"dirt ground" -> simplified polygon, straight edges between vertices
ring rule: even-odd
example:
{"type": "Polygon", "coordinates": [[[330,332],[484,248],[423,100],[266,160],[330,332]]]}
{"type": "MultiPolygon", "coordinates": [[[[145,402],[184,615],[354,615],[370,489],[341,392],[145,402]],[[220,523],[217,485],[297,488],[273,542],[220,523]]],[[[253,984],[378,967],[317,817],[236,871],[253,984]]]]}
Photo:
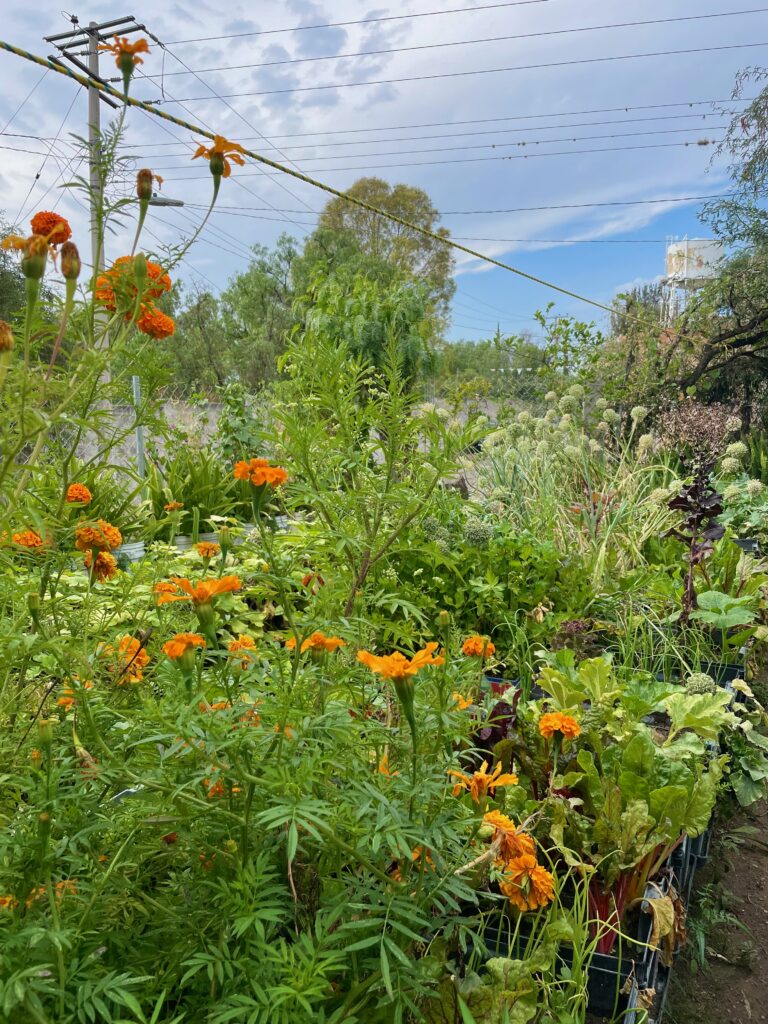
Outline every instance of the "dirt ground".
{"type": "Polygon", "coordinates": [[[689,949],[675,962],[664,1024],[768,1024],[768,804],[762,803],[721,823],[714,842],[710,862],[698,875],[690,912],[689,949]],[[696,951],[704,947],[705,966],[701,966],[696,951]],[[737,918],[743,927],[737,926],[732,920],[737,918]]]}

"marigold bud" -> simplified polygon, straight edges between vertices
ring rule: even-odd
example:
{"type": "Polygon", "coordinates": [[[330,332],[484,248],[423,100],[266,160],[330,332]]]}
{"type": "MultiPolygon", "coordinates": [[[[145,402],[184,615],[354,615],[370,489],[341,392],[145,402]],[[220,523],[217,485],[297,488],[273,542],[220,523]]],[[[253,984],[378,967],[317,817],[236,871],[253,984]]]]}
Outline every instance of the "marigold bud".
{"type": "Polygon", "coordinates": [[[12,351],[14,347],[14,338],[12,328],[6,321],[0,320],[0,353],[12,351]]]}
{"type": "Polygon", "coordinates": [[[62,245],[61,252],[61,264],[62,274],[65,279],[73,281],[78,279],[81,269],[81,263],[77,246],[71,242],[67,242],[62,245]]]}
{"type": "Polygon", "coordinates": [[[48,241],[41,235],[32,235],[24,244],[21,268],[25,277],[34,280],[40,280],[44,275],[48,250],[48,241]]]}
{"type": "Polygon", "coordinates": [[[37,725],[39,741],[45,746],[50,746],[53,736],[53,731],[54,721],[51,719],[39,719],[37,725]]]}
{"type": "Polygon", "coordinates": [[[449,612],[443,608],[438,614],[438,624],[440,628],[444,629],[450,625],[451,620],[449,612]]]}
{"type": "Polygon", "coordinates": [[[225,159],[223,154],[216,152],[212,152],[209,158],[209,167],[211,174],[215,177],[220,177],[224,174],[225,168],[225,159]]]}
{"type": "Polygon", "coordinates": [[[138,253],[133,260],[133,273],[136,280],[140,282],[145,281],[148,275],[148,269],[146,257],[143,253],[138,253]]]}
{"type": "Polygon", "coordinates": [[[151,169],[143,168],[138,171],[137,176],[137,195],[139,200],[146,201],[152,198],[152,193],[153,175],[151,169]]]}

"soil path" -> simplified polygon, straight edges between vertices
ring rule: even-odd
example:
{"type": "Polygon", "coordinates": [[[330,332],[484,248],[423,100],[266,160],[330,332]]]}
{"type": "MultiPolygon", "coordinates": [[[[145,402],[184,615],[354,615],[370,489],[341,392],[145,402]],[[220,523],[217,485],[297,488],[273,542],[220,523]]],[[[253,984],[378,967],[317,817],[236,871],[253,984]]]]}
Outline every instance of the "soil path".
{"type": "Polygon", "coordinates": [[[710,861],[697,877],[691,911],[691,938],[694,944],[703,927],[707,953],[705,967],[701,969],[690,949],[676,962],[664,1024],[768,1024],[768,805],[763,802],[723,823],[717,832],[710,861]],[[730,912],[748,931],[723,920],[730,912]]]}

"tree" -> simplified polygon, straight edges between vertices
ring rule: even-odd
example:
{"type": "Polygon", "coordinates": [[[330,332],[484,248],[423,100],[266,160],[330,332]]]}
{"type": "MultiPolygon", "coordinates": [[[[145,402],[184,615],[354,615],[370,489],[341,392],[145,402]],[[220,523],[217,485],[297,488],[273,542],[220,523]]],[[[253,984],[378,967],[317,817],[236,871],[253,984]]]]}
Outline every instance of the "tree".
{"type": "MultiPolygon", "coordinates": [[[[452,251],[448,246],[339,198],[334,198],[325,206],[317,228],[306,244],[304,258],[310,267],[324,260],[335,267],[355,260],[358,268],[387,280],[389,270],[402,277],[408,277],[426,286],[427,295],[442,318],[447,317],[449,303],[455,289],[453,279],[454,261],[452,251]],[[361,255],[366,261],[362,268],[359,262],[361,255]]],[[[447,228],[438,226],[439,214],[426,192],[416,187],[402,184],[392,185],[377,177],[364,177],[355,182],[346,194],[446,238],[450,236],[447,228]]]]}
{"type": "Polygon", "coordinates": [[[396,348],[403,378],[408,385],[432,360],[430,343],[434,330],[430,307],[425,297],[423,288],[411,281],[399,280],[383,283],[349,267],[343,267],[331,276],[319,270],[306,295],[296,304],[301,316],[301,334],[309,337],[322,336],[361,360],[364,365],[379,368],[384,367],[391,344],[396,348]]]}
{"type": "Polygon", "coordinates": [[[255,388],[275,377],[278,358],[285,349],[296,321],[292,309],[296,293],[294,275],[298,254],[295,240],[283,233],[272,251],[263,246],[253,246],[254,258],[246,271],[235,276],[221,296],[221,310],[224,334],[231,349],[231,357],[234,370],[248,387],[255,388]]]}

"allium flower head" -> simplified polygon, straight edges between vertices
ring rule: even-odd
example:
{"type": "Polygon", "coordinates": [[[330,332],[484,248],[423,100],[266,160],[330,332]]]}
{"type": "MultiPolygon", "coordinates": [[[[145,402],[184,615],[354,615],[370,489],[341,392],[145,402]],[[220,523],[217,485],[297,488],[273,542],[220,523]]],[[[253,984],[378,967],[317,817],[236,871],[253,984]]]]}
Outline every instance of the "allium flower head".
{"type": "Polygon", "coordinates": [[[620,421],[620,417],[617,411],[611,408],[606,408],[603,412],[603,420],[611,426],[617,425],[620,421]]]}
{"type": "Polygon", "coordinates": [[[731,502],[736,501],[741,497],[742,491],[741,485],[737,483],[731,483],[724,488],[723,492],[723,496],[726,502],[731,502]]]}
{"type": "Polygon", "coordinates": [[[522,410],[516,415],[517,422],[521,425],[525,425],[530,421],[531,417],[530,412],[526,410],[522,410]]]}
{"type": "Polygon", "coordinates": [[[549,390],[545,395],[545,401],[548,403],[554,403],[558,401],[558,394],[553,390],[549,390]]]}
{"type": "Polygon", "coordinates": [[[608,406],[607,400],[603,398],[600,398],[595,401],[595,409],[599,412],[603,412],[608,406]]]}
{"type": "Polygon", "coordinates": [[[739,472],[741,465],[740,461],[737,457],[727,456],[721,460],[721,469],[724,474],[729,475],[733,475],[739,472]]]}
{"type": "Polygon", "coordinates": [[[747,494],[751,497],[756,497],[762,493],[764,485],[759,479],[750,479],[746,485],[747,494]]]}
{"type": "Polygon", "coordinates": [[[637,425],[647,418],[649,410],[645,406],[639,405],[632,408],[630,412],[630,417],[633,423],[637,425]]]}
{"type": "Polygon", "coordinates": [[[747,455],[748,451],[747,445],[741,441],[735,441],[728,445],[725,451],[725,456],[733,459],[742,460],[747,455]]]}

